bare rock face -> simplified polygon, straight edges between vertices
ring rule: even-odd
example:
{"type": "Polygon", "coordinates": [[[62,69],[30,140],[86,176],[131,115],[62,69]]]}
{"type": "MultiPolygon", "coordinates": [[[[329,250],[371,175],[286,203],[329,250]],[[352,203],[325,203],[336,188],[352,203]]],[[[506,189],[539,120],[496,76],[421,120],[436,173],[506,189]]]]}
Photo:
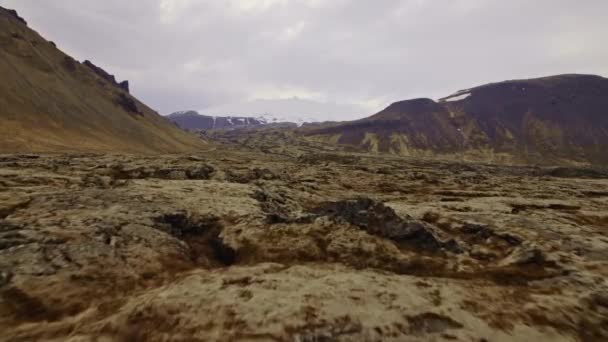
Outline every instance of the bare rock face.
{"type": "Polygon", "coordinates": [[[132,98],[128,96],[123,93],[119,93],[116,99],[116,103],[126,111],[129,113],[143,115],[141,111],[139,109],[136,103],[132,98]]]}
{"type": "Polygon", "coordinates": [[[27,23],[25,19],[19,16],[16,10],[3,8],[4,7],[0,7],[0,11],[3,11],[7,13],[15,19],[27,26],[27,23]]]}
{"type": "Polygon", "coordinates": [[[129,83],[129,82],[130,81],[126,80],[119,83],[118,82],[118,87],[123,90],[127,92],[128,93],[130,92],[129,83]]]}
{"type": "Polygon", "coordinates": [[[114,86],[125,91],[129,94],[129,82],[125,81],[118,83],[116,80],[115,76],[107,72],[102,68],[97,66],[88,60],[83,61],[83,65],[89,68],[95,72],[99,76],[107,81],[114,86]]]}

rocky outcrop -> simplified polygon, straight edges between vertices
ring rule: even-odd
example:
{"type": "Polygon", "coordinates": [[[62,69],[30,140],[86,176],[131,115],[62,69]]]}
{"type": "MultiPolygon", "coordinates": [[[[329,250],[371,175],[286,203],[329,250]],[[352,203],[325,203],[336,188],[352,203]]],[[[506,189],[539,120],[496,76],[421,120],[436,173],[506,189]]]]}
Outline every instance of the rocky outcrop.
{"type": "Polygon", "coordinates": [[[129,83],[129,82],[130,81],[126,80],[121,82],[116,85],[121,89],[127,92],[128,93],[130,92],[129,83]]]}
{"type": "Polygon", "coordinates": [[[97,66],[90,61],[86,59],[82,64],[94,71],[97,75],[106,80],[116,87],[125,91],[129,94],[129,82],[126,80],[118,83],[114,75],[110,74],[100,67],[97,66]]]}
{"type": "Polygon", "coordinates": [[[360,228],[371,234],[389,239],[413,248],[436,252],[443,248],[455,252],[461,252],[459,247],[454,241],[444,242],[440,241],[434,234],[431,226],[424,222],[416,220],[410,216],[402,217],[398,216],[393,209],[384,205],[384,204],[365,197],[357,198],[358,199],[326,203],[315,210],[316,213],[330,217],[335,220],[344,221],[360,228]]]}
{"type": "Polygon", "coordinates": [[[129,113],[142,115],[142,114],[138,107],[136,103],[132,98],[128,96],[123,93],[119,93],[116,99],[116,103],[126,111],[129,113]]]}
{"type": "Polygon", "coordinates": [[[19,16],[16,10],[11,9],[7,9],[3,7],[0,6],[0,11],[6,12],[9,15],[20,22],[27,26],[27,23],[25,19],[19,16]]]}

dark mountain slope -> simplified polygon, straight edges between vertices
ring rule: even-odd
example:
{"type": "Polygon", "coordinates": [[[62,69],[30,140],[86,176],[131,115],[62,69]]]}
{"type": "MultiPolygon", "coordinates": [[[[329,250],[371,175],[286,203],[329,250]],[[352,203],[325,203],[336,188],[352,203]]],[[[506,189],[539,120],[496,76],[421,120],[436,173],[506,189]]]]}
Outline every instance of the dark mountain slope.
{"type": "Polygon", "coordinates": [[[357,146],[367,150],[404,155],[451,155],[478,160],[546,163],[608,163],[608,79],[597,76],[572,74],[533,79],[500,82],[460,91],[437,102],[429,99],[418,99],[394,103],[379,113],[365,119],[312,129],[304,130],[304,134],[316,139],[357,146]]]}
{"type": "Polygon", "coordinates": [[[184,132],[130,95],[126,90],[126,83],[117,84],[89,67],[85,66],[58,50],[54,43],[47,41],[28,27],[26,23],[13,12],[0,7],[0,74],[2,78],[0,85],[0,152],[104,151],[157,153],[162,152],[177,152],[201,148],[205,144],[195,137],[184,132]]]}

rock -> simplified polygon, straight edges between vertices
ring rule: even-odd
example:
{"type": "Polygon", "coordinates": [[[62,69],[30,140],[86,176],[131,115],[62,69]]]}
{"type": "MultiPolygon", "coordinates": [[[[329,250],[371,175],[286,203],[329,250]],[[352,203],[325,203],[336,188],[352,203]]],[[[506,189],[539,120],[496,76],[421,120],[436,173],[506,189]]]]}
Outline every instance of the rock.
{"type": "Polygon", "coordinates": [[[518,248],[514,250],[511,254],[501,261],[500,265],[505,266],[518,265],[516,266],[531,265],[542,266],[546,264],[547,260],[545,254],[539,249],[533,246],[524,246],[518,248]]]}
{"type": "Polygon", "coordinates": [[[434,223],[438,222],[441,217],[438,213],[432,212],[428,211],[430,212],[427,212],[423,215],[422,220],[428,223],[434,224],[434,223]]]}
{"type": "Polygon", "coordinates": [[[483,246],[473,246],[469,252],[469,255],[473,258],[474,258],[478,260],[488,261],[492,261],[496,259],[498,257],[495,252],[488,248],[483,246]]]}
{"type": "Polygon", "coordinates": [[[261,210],[266,213],[266,220],[268,224],[285,223],[296,223],[304,218],[297,214],[301,212],[300,207],[293,201],[282,191],[275,191],[268,189],[263,189],[263,188],[254,192],[253,197],[260,202],[261,210]]]}
{"type": "Polygon", "coordinates": [[[159,169],[154,172],[153,178],[167,179],[172,180],[183,180],[187,179],[186,171],[182,170],[178,168],[169,168],[167,169],[159,169]]]}
{"type": "Polygon", "coordinates": [[[129,85],[129,81],[126,80],[119,83],[118,82],[118,86],[121,90],[122,89],[128,93],[130,93],[129,85]]]}
{"type": "Polygon", "coordinates": [[[139,109],[136,103],[132,98],[127,95],[123,93],[119,93],[116,98],[115,102],[126,111],[130,113],[138,114],[139,115],[143,115],[141,111],[139,109]]]}
{"type": "Polygon", "coordinates": [[[279,178],[271,170],[264,168],[255,168],[251,169],[248,169],[244,171],[240,171],[226,170],[226,181],[244,184],[249,183],[256,180],[271,180],[279,178]]]}
{"type": "Polygon", "coordinates": [[[0,6],[0,10],[4,10],[5,11],[14,18],[16,19],[27,26],[27,23],[25,19],[19,16],[17,11],[15,10],[9,9],[5,9],[1,7],[0,6]]]}
{"type": "Polygon", "coordinates": [[[125,81],[118,83],[114,75],[110,74],[100,67],[97,66],[88,60],[83,61],[83,65],[91,69],[92,71],[103,79],[107,81],[114,86],[125,91],[129,94],[129,82],[125,81]]]}
{"type": "Polygon", "coordinates": [[[393,209],[384,205],[384,204],[365,197],[362,197],[357,199],[326,203],[314,211],[316,214],[328,216],[334,219],[344,221],[360,228],[371,234],[390,239],[400,243],[405,243],[418,248],[434,251],[437,251],[446,246],[452,250],[458,250],[454,245],[454,240],[448,246],[439,241],[434,235],[429,225],[421,221],[418,221],[409,216],[403,218],[397,215],[393,209]]]}
{"type": "Polygon", "coordinates": [[[94,187],[98,187],[106,189],[112,187],[116,184],[116,180],[113,178],[109,176],[104,176],[96,175],[92,174],[94,175],[86,175],[82,177],[82,181],[85,186],[94,187]]]}

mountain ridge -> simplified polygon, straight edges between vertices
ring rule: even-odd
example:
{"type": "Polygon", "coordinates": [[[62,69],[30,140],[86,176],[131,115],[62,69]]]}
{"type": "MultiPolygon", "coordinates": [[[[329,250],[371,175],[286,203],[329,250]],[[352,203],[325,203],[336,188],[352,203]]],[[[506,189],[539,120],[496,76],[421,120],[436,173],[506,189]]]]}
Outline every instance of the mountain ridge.
{"type": "Polygon", "coordinates": [[[608,142],[608,79],[596,75],[565,74],[532,79],[497,82],[462,90],[436,101],[426,98],[421,98],[395,102],[380,112],[363,119],[302,130],[304,135],[320,141],[334,141],[340,144],[355,146],[367,151],[416,156],[460,154],[471,158],[491,161],[538,162],[559,163],[567,161],[586,163],[608,163],[608,153],[604,150],[608,142]]]}

